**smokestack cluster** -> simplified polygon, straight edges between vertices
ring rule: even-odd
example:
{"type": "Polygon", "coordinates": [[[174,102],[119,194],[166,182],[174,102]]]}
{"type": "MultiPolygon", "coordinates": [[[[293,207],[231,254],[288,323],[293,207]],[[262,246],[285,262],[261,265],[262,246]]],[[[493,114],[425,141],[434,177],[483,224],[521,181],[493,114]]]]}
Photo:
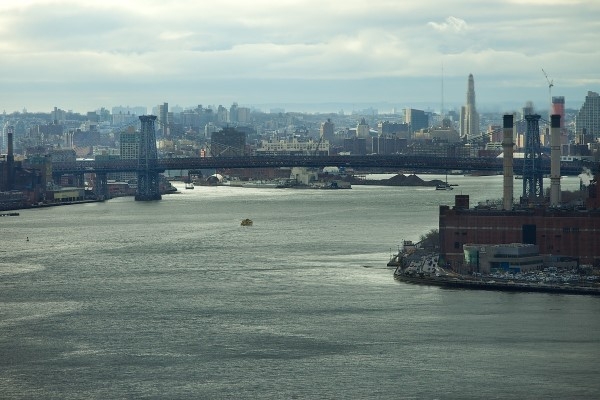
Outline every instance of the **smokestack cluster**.
{"type": "Polygon", "coordinates": [[[502,141],[503,152],[503,210],[512,210],[513,206],[513,181],[514,177],[513,166],[513,154],[514,150],[513,135],[513,115],[509,114],[505,114],[503,117],[503,143],[502,141]]]}
{"type": "Polygon", "coordinates": [[[561,189],[560,185],[561,173],[560,169],[561,141],[560,123],[561,117],[557,114],[553,114],[551,117],[551,127],[550,136],[551,153],[550,194],[550,206],[555,207],[559,206],[560,202],[561,189]]]}

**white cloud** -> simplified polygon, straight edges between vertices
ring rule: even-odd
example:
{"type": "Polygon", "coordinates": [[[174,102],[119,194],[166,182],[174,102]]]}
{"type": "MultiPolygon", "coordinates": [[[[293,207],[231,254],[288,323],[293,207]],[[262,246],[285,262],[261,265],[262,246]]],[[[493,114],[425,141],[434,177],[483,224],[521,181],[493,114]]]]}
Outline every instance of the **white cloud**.
{"type": "Polygon", "coordinates": [[[466,21],[457,17],[449,16],[443,23],[429,22],[428,24],[434,28],[437,31],[444,33],[463,33],[468,32],[469,28],[466,21]]]}
{"type": "MultiPolygon", "coordinates": [[[[582,99],[588,90],[599,91],[597,68],[600,51],[596,36],[600,29],[600,2],[593,0],[568,1],[545,0],[543,5],[537,0],[457,0],[450,4],[411,0],[348,0],[344,2],[325,2],[314,0],[263,0],[249,1],[224,0],[211,5],[193,0],[170,2],[154,0],[2,0],[0,4],[0,49],[2,53],[0,67],[0,108],[15,109],[27,104],[11,105],[17,83],[23,91],[38,89],[36,98],[54,104],[59,93],[68,93],[68,88],[92,82],[87,89],[101,91],[106,87],[121,87],[125,93],[128,85],[148,85],[155,88],[175,88],[168,94],[192,99],[200,93],[206,99],[194,101],[206,103],[225,92],[259,100],[262,93],[270,93],[266,102],[288,95],[289,89],[275,85],[270,91],[253,89],[247,92],[241,90],[254,84],[297,80],[339,88],[333,81],[361,84],[369,80],[388,81],[391,88],[400,83],[403,92],[375,89],[367,94],[368,86],[362,86],[357,96],[391,101],[427,93],[422,86],[412,86],[414,82],[433,82],[439,78],[442,61],[447,79],[465,80],[471,71],[478,82],[478,99],[486,99],[484,84],[491,85],[496,81],[508,86],[513,82],[514,97],[525,96],[525,87],[537,85],[543,93],[545,84],[540,68],[550,71],[556,83],[555,91],[563,90],[580,91],[582,99]],[[234,80],[237,86],[224,87],[234,80]],[[221,86],[213,88],[212,80],[221,86]]],[[[445,95],[463,100],[465,88],[454,94],[449,89],[445,95]]],[[[314,98],[335,97],[336,93],[314,93],[314,98]]],[[[112,95],[108,92],[97,97],[108,98],[112,95]]],[[[185,102],[172,97],[171,102],[185,102]]],[[[312,101],[307,97],[298,101],[312,101]]]]}

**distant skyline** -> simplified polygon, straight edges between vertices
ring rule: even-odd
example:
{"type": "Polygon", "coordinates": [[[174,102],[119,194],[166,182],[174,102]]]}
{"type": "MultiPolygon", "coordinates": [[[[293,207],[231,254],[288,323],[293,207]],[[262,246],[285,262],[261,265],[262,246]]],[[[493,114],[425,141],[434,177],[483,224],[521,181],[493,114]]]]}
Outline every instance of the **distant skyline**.
{"type": "Polygon", "coordinates": [[[457,109],[466,102],[467,76],[473,74],[479,111],[513,111],[532,100],[536,110],[548,110],[550,100],[548,85],[542,67],[553,82],[552,96],[565,96],[567,108],[580,108],[588,91],[600,92],[600,46],[596,40],[600,27],[600,1],[594,0],[460,0],[448,2],[405,0],[349,0],[329,3],[315,0],[244,1],[224,0],[214,3],[191,0],[166,1],[144,0],[1,0],[0,5],[0,111],[50,111],[54,107],[83,113],[103,107],[138,106],[152,107],[165,102],[182,107],[237,104],[266,110],[277,107],[300,112],[349,112],[371,107],[383,112],[409,107],[435,111],[457,109]]]}

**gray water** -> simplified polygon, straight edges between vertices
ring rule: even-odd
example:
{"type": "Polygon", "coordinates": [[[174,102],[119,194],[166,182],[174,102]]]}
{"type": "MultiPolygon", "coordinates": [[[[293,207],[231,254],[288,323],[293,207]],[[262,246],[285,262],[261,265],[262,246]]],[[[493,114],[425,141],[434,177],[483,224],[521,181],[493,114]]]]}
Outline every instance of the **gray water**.
{"type": "MultiPolygon", "coordinates": [[[[448,180],[460,186],[448,192],[427,188],[357,187],[350,190],[328,191],[202,187],[163,197],[161,202],[140,203],[126,197],[99,203],[20,211],[20,217],[0,217],[0,399],[166,399],[189,398],[226,399],[337,399],[600,398],[600,335],[600,299],[586,296],[468,291],[411,285],[395,281],[385,264],[402,239],[418,240],[420,235],[436,227],[439,204],[452,204],[455,194],[470,194],[472,202],[501,197],[502,177],[455,177],[448,180]],[[252,227],[239,226],[244,217],[255,221],[252,227]]],[[[578,186],[576,178],[564,178],[563,185],[578,186]]]]}

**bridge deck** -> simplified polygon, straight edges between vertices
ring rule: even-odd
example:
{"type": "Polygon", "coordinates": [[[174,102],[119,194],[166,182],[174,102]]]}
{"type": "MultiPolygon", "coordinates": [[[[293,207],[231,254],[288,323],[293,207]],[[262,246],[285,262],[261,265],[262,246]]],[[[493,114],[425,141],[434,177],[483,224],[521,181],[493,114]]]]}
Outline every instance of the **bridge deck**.
{"type": "MultiPolygon", "coordinates": [[[[231,157],[179,158],[161,158],[151,163],[147,168],[154,171],[193,169],[250,168],[285,167],[318,167],[333,166],[360,169],[374,168],[416,170],[414,171],[441,170],[481,171],[503,172],[503,160],[499,158],[467,158],[445,157],[432,157],[408,155],[375,155],[361,156],[346,155],[344,156],[253,156],[231,157]]],[[[84,161],[53,163],[53,173],[80,173],[91,172],[102,173],[136,171],[143,169],[138,166],[138,160],[84,161]]],[[[561,175],[579,175],[585,165],[583,161],[561,162],[561,175]]],[[[541,159],[540,168],[543,174],[550,174],[550,159],[541,159]]],[[[514,159],[514,172],[519,175],[523,168],[523,159],[514,159]]]]}

